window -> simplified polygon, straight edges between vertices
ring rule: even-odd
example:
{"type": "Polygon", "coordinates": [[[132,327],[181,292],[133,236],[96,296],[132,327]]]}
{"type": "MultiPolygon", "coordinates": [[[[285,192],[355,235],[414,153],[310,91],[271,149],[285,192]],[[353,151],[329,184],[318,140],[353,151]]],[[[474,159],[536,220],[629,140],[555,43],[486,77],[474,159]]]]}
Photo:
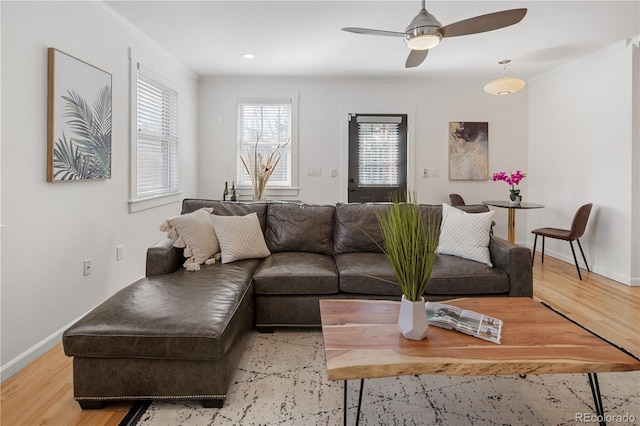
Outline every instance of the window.
{"type": "Polygon", "coordinates": [[[166,196],[179,194],[178,145],[178,94],[166,80],[134,59],[133,53],[131,59],[132,70],[132,147],[132,174],[130,211],[136,211],[173,201],[166,196]]]}
{"type": "Polygon", "coordinates": [[[401,163],[400,129],[401,117],[379,117],[357,116],[358,136],[358,181],[360,186],[398,186],[403,178],[400,167],[401,163]]]}
{"type": "Polygon", "coordinates": [[[349,118],[349,202],[384,201],[389,200],[392,193],[406,194],[407,182],[407,115],[362,115],[352,114],[349,118]]]}
{"type": "Polygon", "coordinates": [[[263,99],[238,99],[237,114],[237,145],[236,184],[241,187],[251,187],[251,180],[243,165],[240,156],[246,159],[254,154],[254,149],[266,159],[279,146],[285,145],[280,150],[281,156],[276,168],[268,181],[267,188],[274,189],[286,189],[295,188],[297,182],[294,162],[297,109],[297,95],[292,97],[263,99]]]}

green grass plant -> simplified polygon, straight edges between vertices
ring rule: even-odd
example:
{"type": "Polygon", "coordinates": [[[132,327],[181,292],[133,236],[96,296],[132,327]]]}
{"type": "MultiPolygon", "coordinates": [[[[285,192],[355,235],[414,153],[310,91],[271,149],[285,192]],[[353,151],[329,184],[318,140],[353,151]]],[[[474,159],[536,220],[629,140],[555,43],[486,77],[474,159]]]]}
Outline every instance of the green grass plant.
{"type": "Polygon", "coordinates": [[[389,260],[401,290],[406,299],[415,302],[421,300],[436,259],[436,250],[438,245],[440,233],[440,225],[437,219],[435,210],[429,208],[425,219],[416,201],[412,201],[411,194],[407,194],[406,202],[402,202],[398,194],[392,197],[393,203],[387,211],[376,211],[376,216],[384,238],[384,246],[383,250],[389,260]]]}

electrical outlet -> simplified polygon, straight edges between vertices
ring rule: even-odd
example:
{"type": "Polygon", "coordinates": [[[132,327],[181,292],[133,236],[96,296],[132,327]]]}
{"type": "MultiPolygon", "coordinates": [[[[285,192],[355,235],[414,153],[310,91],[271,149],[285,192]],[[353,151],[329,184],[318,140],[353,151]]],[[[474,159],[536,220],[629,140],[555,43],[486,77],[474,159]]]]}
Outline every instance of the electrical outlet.
{"type": "Polygon", "coordinates": [[[83,265],[83,275],[86,276],[91,274],[91,259],[85,259],[83,265]]]}
{"type": "Polygon", "coordinates": [[[423,177],[438,177],[439,175],[439,169],[424,168],[423,171],[423,177]]]}
{"type": "Polygon", "coordinates": [[[119,261],[123,259],[124,255],[124,245],[118,245],[116,248],[116,260],[119,261]]]}

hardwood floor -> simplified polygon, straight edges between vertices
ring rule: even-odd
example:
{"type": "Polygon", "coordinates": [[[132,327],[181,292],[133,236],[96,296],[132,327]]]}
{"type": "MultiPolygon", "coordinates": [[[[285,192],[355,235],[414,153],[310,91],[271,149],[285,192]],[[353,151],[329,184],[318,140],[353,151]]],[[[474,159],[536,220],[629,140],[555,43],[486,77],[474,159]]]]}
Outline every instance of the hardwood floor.
{"type": "Polygon", "coordinates": [[[544,302],[596,334],[640,358],[640,287],[630,287],[581,269],[583,280],[579,281],[575,266],[546,256],[544,265],[540,263],[540,256],[536,256],[534,267],[534,299],[544,302]]]}
{"type": "Polygon", "coordinates": [[[4,426],[21,426],[50,425],[60,426],[75,425],[100,425],[117,426],[133,404],[131,403],[105,404],[104,410],[88,410],[82,411],[73,397],[72,368],[72,359],[65,356],[61,343],[4,382],[1,387],[1,405],[0,424],[4,426]]]}
{"type": "MultiPolygon", "coordinates": [[[[543,265],[537,255],[534,267],[534,298],[548,304],[602,337],[640,357],[640,287],[629,287],[583,270],[583,281],[579,280],[574,265],[565,263],[547,256],[543,265]]],[[[3,426],[65,425],[118,425],[132,404],[124,402],[106,404],[104,409],[82,411],[73,398],[72,360],[64,355],[61,343],[34,362],[3,383],[0,389],[1,393],[0,422],[3,426]]]]}

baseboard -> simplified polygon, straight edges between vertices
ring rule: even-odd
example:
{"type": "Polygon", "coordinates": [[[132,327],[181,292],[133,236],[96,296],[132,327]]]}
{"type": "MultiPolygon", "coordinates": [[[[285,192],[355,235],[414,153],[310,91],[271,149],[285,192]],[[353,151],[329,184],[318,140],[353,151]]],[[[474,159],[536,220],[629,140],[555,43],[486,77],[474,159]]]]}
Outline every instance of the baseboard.
{"type": "Polygon", "coordinates": [[[53,333],[49,336],[0,367],[0,381],[3,382],[15,374],[61,342],[63,332],[87,314],[85,313],[53,333]]]}
{"type": "Polygon", "coordinates": [[[639,282],[634,284],[632,278],[628,275],[624,276],[611,271],[604,268],[600,267],[596,264],[591,268],[593,272],[597,274],[613,280],[627,286],[636,286],[640,284],[639,282]]]}
{"type": "MultiPolygon", "coordinates": [[[[638,281],[631,278],[632,277],[622,275],[601,267],[599,265],[590,263],[589,267],[594,273],[628,286],[638,286],[640,283],[635,283],[632,281],[638,281]]],[[[575,267],[575,263],[573,257],[545,248],[545,257],[551,257],[569,264],[575,267]]],[[[577,253],[578,259],[578,263],[581,269],[582,270],[586,270],[583,259],[580,256],[580,252],[577,253]]],[[[540,259],[541,253],[540,245],[538,248],[535,255],[537,259],[540,259]]],[[[528,245],[528,248],[532,250],[532,246],[528,245]]]]}

